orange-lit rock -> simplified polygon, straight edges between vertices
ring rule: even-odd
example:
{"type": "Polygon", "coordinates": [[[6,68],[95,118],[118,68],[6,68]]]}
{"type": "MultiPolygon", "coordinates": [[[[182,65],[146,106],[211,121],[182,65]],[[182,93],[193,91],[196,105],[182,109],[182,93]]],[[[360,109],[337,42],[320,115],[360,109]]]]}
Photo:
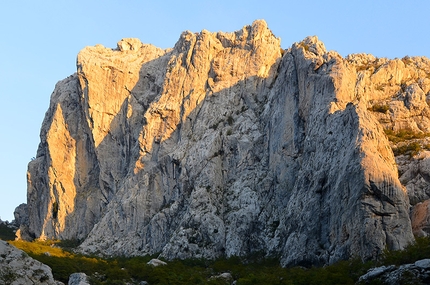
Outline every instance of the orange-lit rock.
{"type": "MultiPolygon", "coordinates": [[[[173,49],[162,50],[134,39],[122,39],[115,50],[99,46],[85,48],[78,55],[78,73],[57,83],[41,131],[41,141],[36,159],[29,163],[28,179],[29,235],[36,237],[85,240],[80,249],[85,252],[100,252],[110,255],[141,255],[158,253],[167,258],[203,257],[208,258],[263,252],[268,255],[280,255],[282,264],[325,264],[352,257],[375,258],[384,248],[401,249],[413,240],[409,211],[410,201],[418,202],[408,182],[418,181],[417,173],[408,170],[416,161],[417,154],[393,156],[393,151],[406,142],[389,142],[383,130],[407,130],[417,134],[429,132],[430,111],[428,106],[430,63],[426,58],[380,59],[365,54],[351,55],[345,58],[333,51],[327,51],[318,37],[309,37],[285,50],[263,21],[256,21],[235,33],[183,32],[173,49]]],[[[425,136],[414,139],[423,146],[425,136]]]]}

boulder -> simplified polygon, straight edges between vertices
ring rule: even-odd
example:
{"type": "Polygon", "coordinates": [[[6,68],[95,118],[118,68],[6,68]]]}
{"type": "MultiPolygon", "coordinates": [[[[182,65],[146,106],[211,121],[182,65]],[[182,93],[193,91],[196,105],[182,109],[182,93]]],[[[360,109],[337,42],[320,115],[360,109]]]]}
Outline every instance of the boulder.
{"type": "Polygon", "coordinates": [[[68,285],[90,285],[88,278],[88,276],[84,273],[72,273],[69,278],[68,285]]]}
{"type": "Polygon", "coordinates": [[[146,264],[156,267],[161,265],[162,266],[167,265],[167,263],[161,260],[157,259],[152,259],[146,264]]]}
{"type": "Polygon", "coordinates": [[[0,284],[16,285],[27,284],[54,285],[62,284],[54,280],[51,269],[46,265],[30,257],[24,252],[16,248],[4,241],[0,240],[0,284]]]}

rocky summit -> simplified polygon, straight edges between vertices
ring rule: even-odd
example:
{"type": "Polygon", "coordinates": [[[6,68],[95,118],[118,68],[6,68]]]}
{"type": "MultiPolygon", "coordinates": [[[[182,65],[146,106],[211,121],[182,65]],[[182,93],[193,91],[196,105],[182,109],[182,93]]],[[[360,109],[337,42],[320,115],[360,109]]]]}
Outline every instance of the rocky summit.
{"type": "Polygon", "coordinates": [[[81,239],[80,252],[108,255],[159,255],[164,258],[211,258],[257,254],[279,257],[282,265],[322,265],[353,257],[373,259],[385,249],[401,249],[414,240],[414,234],[427,235],[429,231],[430,167],[430,110],[428,104],[430,85],[430,60],[421,56],[390,60],[359,53],[345,57],[328,50],[316,36],[309,37],[285,50],[281,48],[279,39],[269,29],[265,21],[258,20],[233,33],[183,32],[173,48],[164,50],[135,39],[122,39],[114,50],[100,45],[84,48],[77,56],[77,73],[57,83],[42,125],[37,157],[28,164],[28,219],[21,225],[20,236],[25,239],[81,239]]]}

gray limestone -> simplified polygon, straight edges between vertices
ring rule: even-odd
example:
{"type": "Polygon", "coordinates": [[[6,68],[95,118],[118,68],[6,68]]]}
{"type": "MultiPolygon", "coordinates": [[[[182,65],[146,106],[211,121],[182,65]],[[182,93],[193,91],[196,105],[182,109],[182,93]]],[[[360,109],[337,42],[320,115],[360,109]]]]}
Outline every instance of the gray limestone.
{"type": "MultiPolygon", "coordinates": [[[[109,255],[159,255],[164,258],[210,258],[257,253],[267,256],[280,256],[282,265],[328,264],[356,256],[366,259],[374,258],[386,248],[401,249],[414,240],[409,212],[410,199],[417,203],[429,197],[426,192],[403,185],[427,185],[427,181],[408,169],[412,159],[405,159],[402,165],[397,164],[392,149],[398,147],[388,140],[383,129],[400,130],[404,128],[423,133],[430,130],[426,98],[430,89],[428,82],[420,79],[430,67],[428,60],[421,58],[411,59],[415,66],[396,60],[380,59],[364,54],[342,57],[335,52],[326,50],[323,43],[315,37],[309,37],[285,50],[263,21],[256,21],[235,33],[184,32],[173,49],[162,50],[134,39],[122,39],[115,50],[99,46],[86,48],[78,54],[78,72],[56,85],[41,131],[41,141],[36,159],[29,163],[28,203],[29,219],[25,236],[85,240],[80,247],[81,252],[109,255]],[[376,104],[387,104],[385,113],[377,111],[376,104]],[[399,181],[399,165],[405,172],[399,181]]],[[[416,162],[416,169],[427,170],[426,161],[416,162]]]]}

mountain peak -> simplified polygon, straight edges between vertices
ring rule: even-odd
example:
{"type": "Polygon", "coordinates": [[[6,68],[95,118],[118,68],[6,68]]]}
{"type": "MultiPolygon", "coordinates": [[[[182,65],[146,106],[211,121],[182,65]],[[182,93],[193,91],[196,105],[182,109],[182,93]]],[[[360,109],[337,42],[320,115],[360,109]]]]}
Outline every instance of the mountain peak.
{"type": "Polygon", "coordinates": [[[41,141],[36,159],[29,163],[28,201],[29,217],[27,234],[38,238],[83,239],[82,252],[101,252],[108,255],[142,255],[159,253],[166,258],[213,258],[223,256],[240,256],[261,252],[268,256],[280,256],[282,264],[326,264],[357,256],[365,259],[374,258],[386,248],[401,249],[413,240],[409,207],[430,198],[425,192],[425,184],[412,169],[430,174],[422,161],[401,153],[406,141],[397,142],[396,134],[413,129],[415,143],[424,151],[425,137],[417,134],[430,132],[428,125],[430,111],[426,101],[430,88],[427,82],[428,61],[402,61],[374,60],[369,56],[343,58],[335,52],[327,52],[324,45],[316,36],[308,37],[284,51],[264,20],[259,20],[235,32],[183,32],[173,49],[163,50],[135,39],[122,39],[115,50],[102,47],[87,47],[78,54],[78,73],[56,84],[41,132],[41,141]],[[421,187],[409,186],[410,181],[421,187]]]}

